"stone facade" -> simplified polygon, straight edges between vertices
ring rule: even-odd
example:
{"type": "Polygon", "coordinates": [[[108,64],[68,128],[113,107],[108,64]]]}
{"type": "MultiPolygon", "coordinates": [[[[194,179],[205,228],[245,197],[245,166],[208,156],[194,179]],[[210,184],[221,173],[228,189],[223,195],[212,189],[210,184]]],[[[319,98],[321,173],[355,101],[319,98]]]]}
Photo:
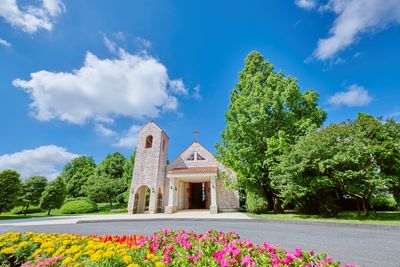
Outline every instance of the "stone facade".
{"type": "Polygon", "coordinates": [[[215,158],[210,152],[197,142],[194,142],[167,166],[167,159],[168,137],[155,123],[151,121],[139,131],[139,135],[128,208],[129,213],[143,213],[146,205],[146,189],[147,193],[148,213],[162,212],[171,213],[179,209],[189,209],[193,204],[193,198],[192,187],[201,185],[202,202],[205,208],[210,209],[211,213],[226,211],[235,211],[239,209],[239,195],[237,190],[227,189],[221,173],[225,173],[224,177],[235,180],[236,176],[234,172],[228,169],[215,158]],[[152,136],[152,148],[146,148],[149,136],[152,136]]]}
{"type": "Polygon", "coordinates": [[[131,186],[131,190],[128,205],[128,212],[132,214],[135,208],[137,213],[141,213],[144,212],[144,206],[146,199],[146,190],[150,190],[150,201],[148,209],[149,213],[155,213],[158,211],[163,209],[164,207],[159,207],[159,194],[163,198],[164,194],[167,159],[168,141],[168,137],[163,130],[158,127],[152,120],[138,132],[138,142],[131,186]],[[146,143],[150,137],[152,138],[151,147],[146,147],[146,143]],[[135,195],[137,196],[135,202],[135,195]]]}

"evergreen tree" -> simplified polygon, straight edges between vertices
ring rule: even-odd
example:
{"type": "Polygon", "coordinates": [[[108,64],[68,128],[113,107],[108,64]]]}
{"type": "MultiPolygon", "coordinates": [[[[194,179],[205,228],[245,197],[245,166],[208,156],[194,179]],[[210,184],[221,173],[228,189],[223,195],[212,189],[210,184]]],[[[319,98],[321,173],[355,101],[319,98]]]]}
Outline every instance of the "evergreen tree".
{"type": "Polygon", "coordinates": [[[7,211],[13,208],[17,204],[17,200],[22,188],[22,183],[20,178],[20,174],[14,170],[7,169],[1,172],[0,173],[0,213],[7,211]]]}

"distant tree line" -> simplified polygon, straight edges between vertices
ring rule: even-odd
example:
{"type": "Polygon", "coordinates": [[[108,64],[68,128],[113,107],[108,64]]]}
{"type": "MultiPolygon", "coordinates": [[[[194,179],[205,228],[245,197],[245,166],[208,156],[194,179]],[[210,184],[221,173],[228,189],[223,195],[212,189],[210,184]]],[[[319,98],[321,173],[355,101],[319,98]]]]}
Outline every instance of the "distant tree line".
{"type": "Polygon", "coordinates": [[[88,156],[81,156],[74,159],[66,165],[60,175],[53,181],[48,182],[45,176],[34,176],[22,182],[20,175],[16,170],[5,170],[0,173],[0,187],[2,192],[0,195],[0,213],[8,211],[17,206],[21,209],[19,213],[26,215],[33,206],[39,206],[40,209],[47,211],[50,216],[51,209],[61,208],[67,198],[72,199],[87,198],[96,202],[107,202],[112,207],[115,202],[126,203],[129,196],[129,190],[134,163],[135,151],[128,160],[122,154],[118,153],[109,154],[99,165],[96,165],[93,158],[88,156]]]}
{"type": "Polygon", "coordinates": [[[230,105],[226,115],[227,124],[222,134],[222,142],[217,145],[217,157],[226,165],[234,170],[238,177],[236,185],[247,210],[256,213],[264,213],[269,211],[282,212],[284,208],[295,209],[308,213],[335,215],[342,210],[355,208],[367,215],[369,211],[381,204],[395,208],[396,202],[400,204],[400,124],[392,119],[385,120],[366,114],[359,114],[355,120],[343,122],[322,127],[326,117],[325,111],[317,105],[318,95],[313,89],[302,93],[295,78],[286,76],[281,72],[275,72],[272,64],[265,60],[259,52],[251,52],[246,59],[244,68],[239,75],[239,80],[232,92],[230,105]]]}

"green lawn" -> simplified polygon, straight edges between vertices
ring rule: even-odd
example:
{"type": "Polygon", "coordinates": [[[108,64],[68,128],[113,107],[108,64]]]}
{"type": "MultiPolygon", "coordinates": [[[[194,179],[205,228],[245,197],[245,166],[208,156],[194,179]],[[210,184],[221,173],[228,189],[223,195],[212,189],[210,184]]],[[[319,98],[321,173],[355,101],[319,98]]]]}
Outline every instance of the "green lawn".
{"type": "MultiPolygon", "coordinates": [[[[50,216],[47,215],[47,210],[46,212],[27,214],[26,216],[22,215],[14,215],[9,212],[1,213],[0,216],[0,220],[6,220],[23,219],[39,217],[65,216],[73,216],[77,214],[68,215],[64,214],[61,214],[59,209],[53,209],[50,216]]],[[[89,214],[111,214],[126,213],[127,211],[127,204],[114,203],[112,209],[109,204],[110,203],[98,203],[99,212],[91,213],[89,214]]]]}
{"type": "Polygon", "coordinates": [[[256,214],[246,213],[251,217],[259,219],[284,220],[314,221],[319,222],[330,222],[353,223],[378,224],[400,225],[400,212],[371,212],[369,217],[358,216],[357,212],[344,212],[340,213],[337,217],[325,217],[321,215],[309,215],[293,212],[281,214],[267,213],[269,214],[256,214]]]}

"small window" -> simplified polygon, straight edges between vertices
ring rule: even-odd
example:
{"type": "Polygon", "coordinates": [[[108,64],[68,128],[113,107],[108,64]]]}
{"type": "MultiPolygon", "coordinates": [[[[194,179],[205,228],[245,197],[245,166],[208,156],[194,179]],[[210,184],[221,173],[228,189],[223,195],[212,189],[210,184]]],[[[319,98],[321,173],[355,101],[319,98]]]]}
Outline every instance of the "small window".
{"type": "Polygon", "coordinates": [[[146,137],[146,141],[145,148],[151,148],[152,146],[153,140],[153,136],[150,135],[146,137]]]}
{"type": "Polygon", "coordinates": [[[197,154],[197,160],[205,160],[205,158],[198,153],[197,154]]]}
{"type": "Polygon", "coordinates": [[[194,161],[195,159],[195,153],[193,153],[185,160],[190,161],[194,161]]]}

